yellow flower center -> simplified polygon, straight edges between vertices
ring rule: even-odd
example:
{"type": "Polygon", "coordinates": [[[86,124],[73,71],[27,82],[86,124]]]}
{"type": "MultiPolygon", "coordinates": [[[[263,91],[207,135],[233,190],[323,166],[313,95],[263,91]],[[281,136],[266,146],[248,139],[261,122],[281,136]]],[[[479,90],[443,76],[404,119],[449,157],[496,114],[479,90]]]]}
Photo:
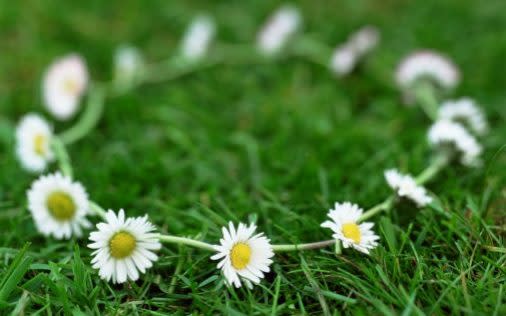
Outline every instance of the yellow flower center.
{"type": "Polygon", "coordinates": [[[117,259],[121,259],[130,256],[136,247],[136,240],[132,234],[128,232],[122,231],[113,235],[110,241],[110,252],[111,256],[117,259]]]}
{"type": "Polygon", "coordinates": [[[72,94],[77,94],[79,89],[79,87],[77,82],[78,81],[68,78],[63,81],[63,88],[67,93],[72,94]]]}
{"type": "Polygon", "coordinates": [[[360,230],[358,225],[354,223],[346,223],[342,225],[342,229],[343,235],[347,238],[353,240],[356,244],[360,243],[361,239],[361,235],[360,230]]]}
{"type": "Polygon", "coordinates": [[[45,154],[46,148],[46,143],[47,139],[45,135],[41,134],[36,134],[34,138],[34,149],[36,153],[37,154],[41,156],[45,154]]]}
{"type": "Polygon", "coordinates": [[[48,209],[52,216],[57,220],[62,222],[67,221],[73,218],[75,214],[76,210],[76,206],[71,196],[65,192],[59,191],[55,191],[48,196],[46,203],[48,209]]]}
{"type": "Polygon", "coordinates": [[[231,262],[232,265],[235,269],[240,270],[244,269],[249,263],[251,258],[251,248],[248,244],[244,243],[236,243],[232,248],[230,252],[231,262]]]}

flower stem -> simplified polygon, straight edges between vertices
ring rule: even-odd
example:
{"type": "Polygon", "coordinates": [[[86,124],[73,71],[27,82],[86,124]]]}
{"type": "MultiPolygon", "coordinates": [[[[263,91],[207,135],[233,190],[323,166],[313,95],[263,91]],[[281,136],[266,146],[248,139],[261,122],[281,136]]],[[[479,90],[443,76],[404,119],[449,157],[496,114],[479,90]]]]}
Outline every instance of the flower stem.
{"type": "Polygon", "coordinates": [[[71,178],[73,177],[73,172],[71,164],[70,158],[63,142],[58,137],[54,137],[51,142],[51,145],[54,153],[59,164],[60,171],[64,174],[63,175],[67,176],[71,178]]]}
{"type": "Polygon", "coordinates": [[[415,96],[417,101],[429,118],[434,121],[437,120],[439,104],[436,95],[436,91],[434,85],[427,81],[423,81],[418,83],[414,89],[415,96]]]}
{"type": "Polygon", "coordinates": [[[443,155],[439,155],[433,160],[431,164],[416,177],[415,180],[418,184],[424,184],[435,176],[448,164],[449,160],[447,156],[443,155]]]}
{"type": "Polygon", "coordinates": [[[364,213],[362,215],[359,219],[359,222],[361,222],[372,217],[381,212],[386,211],[390,209],[395,199],[395,195],[391,195],[382,202],[376,205],[369,209],[364,213]]]}
{"type": "Polygon", "coordinates": [[[102,114],[104,105],[105,89],[100,85],[91,86],[89,94],[87,106],[84,112],[78,122],[72,127],[66,131],[60,134],[60,138],[63,143],[67,145],[75,142],[79,140],[85,136],[95,127],[99,120],[102,114]]]}
{"type": "Polygon", "coordinates": [[[95,213],[97,215],[104,219],[106,218],[106,212],[101,206],[96,203],[92,201],[89,202],[89,203],[91,211],[95,213]]]}
{"type": "Polygon", "coordinates": [[[323,248],[332,245],[336,244],[336,240],[332,239],[333,240],[328,240],[317,242],[301,244],[290,244],[272,245],[272,248],[274,252],[285,252],[292,251],[307,250],[323,248]]]}
{"type": "Polygon", "coordinates": [[[185,245],[210,251],[215,251],[213,245],[200,241],[188,238],[182,237],[173,236],[169,235],[165,235],[159,234],[158,236],[160,241],[166,243],[170,243],[182,245],[185,245]]]}

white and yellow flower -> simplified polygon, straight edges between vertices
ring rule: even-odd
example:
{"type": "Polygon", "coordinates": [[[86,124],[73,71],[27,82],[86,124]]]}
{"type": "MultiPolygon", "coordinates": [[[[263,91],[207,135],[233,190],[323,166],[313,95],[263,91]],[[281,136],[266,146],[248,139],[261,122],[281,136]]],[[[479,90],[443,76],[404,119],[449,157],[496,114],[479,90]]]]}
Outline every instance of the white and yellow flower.
{"type": "Polygon", "coordinates": [[[78,182],[73,182],[70,178],[59,173],[42,176],[34,182],[27,193],[29,209],[39,232],[46,236],[52,236],[57,239],[67,239],[73,236],[81,237],[83,228],[89,228],[92,224],[85,218],[89,211],[89,203],[88,196],[83,186],[78,182]]]}
{"type": "Polygon", "coordinates": [[[88,72],[85,62],[82,57],[76,54],[71,54],[58,59],[50,65],[44,76],[43,83],[43,92],[44,104],[47,109],[56,119],[63,120],[68,120],[78,111],[81,99],[88,85],[88,72]]]}
{"type": "Polygon", "coordinates": [[[269,239],[265,237],[262,233],[255,234],[256,226],[251,223],[249,227],[240,222],[236,231],[234,226],[230,221],[228,229],[226,227],[222,227],[223,237],[220,241],[220,245],[215,245],[214,248],[218,253],[211,257],[212,260],[221,260],[217,266],[223,272],[227,284],[233,285],[237,288],[241,287],[242,281],[251,287],[251,283],[258,284],[265,274],[270,271],[271,259],[274,255],[269,239]]]}
{"type": "Polygon", "coordinates": [[[488,129],[488,125],[483,111],[477,106],[475,101],[470,98],[460,98],[462,99],[445,101],[439,109],[438,114],[438,118],[444,120],[448,120],[462,123],[469,127],[473,132],[479,135],[484,135],[488,129]]]}
{"type": "Polygon", "coordinates": [[[369,222],[359,223],[359,220],[364,211],[357,205],[349,202],[339,203],[336,202],[334,208],[328,211],[328,217],[332,220],[328,220],[322,223],[321,226],[332,230],[334,234],[331,236],[335,239],[341,241],[343,246],[347,248],[351,247],[363,253],[368,254],[370,250],[374,248],[378,245],[377,241],[379,238],[372,230],[374,223],[369,222]]]}
{"type": "Polygon", "coordinates": [[[385,170],[384,175],[386,180],[388,184],[396,193],[399,197],[403,197],[408,199],[414,202],[418,207],[422,207],[432,202],[432,198],[428,195],[426,189],[422,186],[418,185],[415,180],[412,176],[407,174],[403,174],[399,172],[395,169],[385,170]]]}
{"type": "Polygon", "coordinates": [[[51,142],[53,135],[52,127],[39,115],[31,113],[24,116],[18,125],[16,131],[16,150],[17,156],[23,167],[30,172],[41,172],[46,169],[47,165],[54,160],[54,154],[51,148],[51,142]]]}
{"type": "Polygon", "coordinates": [[[181,55],[188,59],[192,60],[196,60],[200,59],[205,56],[212,41],[215,34],[216,27],[214,22],[210,16],[204,15],[200,15],[195,18],[188,28],[182,42],[181,51],[181,55]]]}
{"type": "Polygon", "coordinates": [[[473,136],[459,123],[447,120],[439,120],[430,127],[428,134],[428,140],[430,144],[440,150],[450,151],[459,156],[461,163],[467,166],[476,166],[481,163],[480,156],[483,149],[474,136],[473,136]]]}
{"type": "Polygon", "coordinates": [[[125,212],[121,209],[117,215],[111,210],[108,211],[104,222],[97,224],[98,231],[91,232],[89,239],[94,243],[89,244],[88,247],[96,250],[91,254],[95,257],[91,261],[93,268],[98,269],[100,277],[107,281],[112,280],[113,283],[123,283],[128,280],[135,281],[139,278],[139,273],[145,273],[147,269],[152,268],[153,262],[157,261],[158,257],[153,251],[161,249],[158,235],[155,231],[155,227],[148,220],[147,215],[143,217],[129,218],[125,218],[125,212]]]}
{"type": "Polygon", "coordinates": [[[299,11],[295,6],[285,5],[278,9],[270,18],[258,34],[257,43],[260,52],[266,55],[272,55],[278,53],[285,45],[288,41],[297,31],[300,27],[301,23],[301,15],[299,11]]]}

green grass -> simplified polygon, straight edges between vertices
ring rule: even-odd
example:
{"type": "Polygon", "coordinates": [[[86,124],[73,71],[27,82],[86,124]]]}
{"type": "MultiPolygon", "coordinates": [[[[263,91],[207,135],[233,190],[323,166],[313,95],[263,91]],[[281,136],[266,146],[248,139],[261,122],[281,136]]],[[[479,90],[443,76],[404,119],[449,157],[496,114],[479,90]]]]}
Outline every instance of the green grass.
{"type": "MultiPolygon", "coordinates": [[[[102,2],[28,1],[0,1],[0,314],[73,314],[150,315],[173,314],[283,315],[306,314],[394,315],[445,314],[506,315],[506,255],[483,246],[505,248],[506,225],[505,152],[506,87],[504,60],[506,53],[506,5],[502,0],[476,1],[467,0],[309,1],[300,4],[305,20],[305,30],[330,46],[342,42],[351,31],[366,23],[378,25],[383,35],[381,46],[353,76],[337,81],[328,70],[296,58],[272,64],[215,67],[171,82],[145,86],[121,97],[107,100],[105,113],[97,129],[69,149],[77,179],[85,185],[93,199],[109,209],[124,208],[130,216],[147,213],[163,232],[187,236],[199,235],[209,242],[218,242],[221,226],[227,221],[245,221],[256,216],[259,227],[276,243],[327,240],[329,232],[319,227],[333,201],[351,200],[366,208],[383,200],[389,193],[382,176],[384,169],[394,167],[417,174],[427,165],[431,152],[424,137],[430,122],[419,108],[403,107],[391,75],[400,57],[419,47],[435,48],[451,56],[462,69],[463,81],[453,96],[473,96],[484,106],[492,129],[485,140],[484,167],[477,170],[453,165],[426,186],[439,197],[435,206],[420,210],[397,208],[392,217],[375,217],[382,244],[368,257],[349,250],[337,258],[331,248],[311,252],[278,254],[267,278],[252,291],[227,289],[206,252],[171,245],[163,248],[159,262],[138,282],[117,286],[103,282],[89,265],[90,255],[86,240],[58,241],[38,235],[27,209],[25,192],[35,177],[24,172],[14,157],[13,130],[18,119],[28,111],[43,112],[39,90],[41,74],[52,59],[75,50],[85,55],[94,80],[110,79],[112,53],[118,44],[129,41],[139,47],[148,60],[156,61],[175,53],[184,27],[195,13],[207,10],[215,16],[219,26],[218,37],[221,42],[250,42],[263,20],[278,4],[258,1],[214,2],[123,1],[115,4],[102,2]]],[[[62,131],[71,124],[55,124],[57,131],[62,131]]]]}

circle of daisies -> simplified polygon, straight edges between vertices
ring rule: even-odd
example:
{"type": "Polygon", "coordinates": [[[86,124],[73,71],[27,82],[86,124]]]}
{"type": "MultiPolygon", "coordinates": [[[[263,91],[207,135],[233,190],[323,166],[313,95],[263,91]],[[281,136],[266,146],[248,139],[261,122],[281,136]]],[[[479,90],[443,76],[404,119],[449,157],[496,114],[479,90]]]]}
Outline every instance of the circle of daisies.
{"type": "MultiPolygon", "coordinates": [[[[216,266],[228,286],[239,288],[245,284],[249,289],[260,283],[270,271],[277,252],[301,251],[334,246],[336,256],[351,250],[369,256],[381,243],[380,236],[374,231],[374,223],[368,220],[378,214],[389,212],[398,204],[407,203],[417,208],[425,208],[435,201],[435,197],[424,185],[446,167],[456,163],[471,167],[480,167],[483,148],[478,140],[488,132],[488,126],[484,113],[475,101],[469,97],[443,100],[460,83],[460,71],[450,58],[429,50],[416,51],[399,62],[394,78],[407,105],[417,104],[434,121],[427,133],[427,142],[434,151],[427,168],[416,175],[390,167],[384,171],[385,184],[391,189],[391,194],[383,201],[366,209],[350,201],[336,202],[321,223],[322,233],[327,233],[328,239],[294,244],[273,244],[268,236],[254,223],[229,223],[221,229],[221,238],[213,244],[197,239],[160,233],[146,215],[139,217],[128,217],[122,208],[118,211],[106,210],[90,198],[84,185],[73,178],[72,168],[66,148],[83,137],[98,123],[106,97],[126,93],[140,84],[175,78],[174,72],[158,72],[159,64],[147,64],[138,49],[123,44],[114,55],[114,74],[112,82],[106,86],[95,84],[90,81],[87,65],[83,57],[74,53],[55,59],[48,68],[42,81],[42,97],[45,108],[57,121],[70,120],[80,113],[83,99],[88,103],[74,127],[56,135],[52,124],[39,114],[30,113],[21,118],[16,131],[16,153],[21,166],[28,172],[39,174],[46,172],[54,162],[58,162],[58,171],[44,174],[34,181],[27,192],[28,208],[38,232],[47,237],[58,239],[80,238],[92,229],[88,236],[88,246],[92,251],[91,265],[103,280],[114,283],[135,282],[157,262],[162,244],[176,244],[194,247],[213,253],[209,258],[216,266]],[[92,224],[92,217],[100,217],[100,223],[92,224]]],[[[380,41],[380,31],[372,25],[362,27],[332,49],[326,61],[301,47],[313,44],[325,47],[307,36],[301,35],[302,15],[295,6],[283,6],[273,14],[259,31],[252,56],[261,60],[276,60],[276,56],[285,55],[299,57],[324,65],[339,78],[345,77],[370,55],[380,41]]],[[[227,61],[210,58],[213,40],[217,32],[213,19],[207,15],[199,15],[187,29],[176,59],[188,72],[197,71],[203,66],[227,61]]]]}

